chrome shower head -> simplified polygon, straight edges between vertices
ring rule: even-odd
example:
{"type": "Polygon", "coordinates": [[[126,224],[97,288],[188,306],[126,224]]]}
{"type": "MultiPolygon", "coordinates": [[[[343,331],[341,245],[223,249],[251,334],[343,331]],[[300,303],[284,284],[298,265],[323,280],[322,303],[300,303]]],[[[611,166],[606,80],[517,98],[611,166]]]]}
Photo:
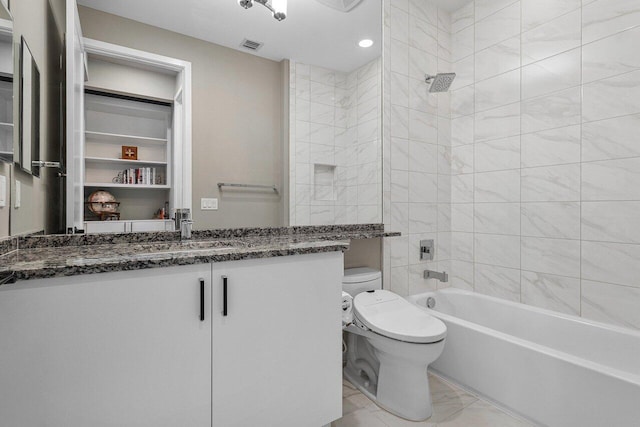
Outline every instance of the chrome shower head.
{"type": "Polygon", "coordinates": [[[426,75],[425,80],[426,83],[431,84],[430,87],[429,92],[434,93],[444,92],[448,91],[450,87],[456,76],[456,73],[439,73],[434,76],[430,75],[426,75]]]}

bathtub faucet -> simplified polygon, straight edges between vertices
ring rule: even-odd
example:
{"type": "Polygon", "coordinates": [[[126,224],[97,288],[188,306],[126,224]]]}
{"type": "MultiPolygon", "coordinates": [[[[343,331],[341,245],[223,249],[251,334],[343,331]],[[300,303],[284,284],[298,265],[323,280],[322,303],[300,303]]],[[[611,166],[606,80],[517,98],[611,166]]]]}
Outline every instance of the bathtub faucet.
{"type": "Polygon", "coordinates": [[[448,282],[448,274],[445,272],[438,272],[430,270],[425,270],[424,273],[424,279],[436,279],[442,282],[448,282]]]}

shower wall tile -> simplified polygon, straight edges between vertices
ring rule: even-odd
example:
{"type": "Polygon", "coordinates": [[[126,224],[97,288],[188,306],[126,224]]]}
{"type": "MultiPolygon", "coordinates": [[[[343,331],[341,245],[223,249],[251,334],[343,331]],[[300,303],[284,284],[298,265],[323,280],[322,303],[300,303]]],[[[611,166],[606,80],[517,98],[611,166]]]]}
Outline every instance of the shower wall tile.
{"type": "Polygon", "coordinates": [[[567,314],[576,315],[580,315],[580,279],[527,271],[522,271],[521,276],[522,302],[526,304],[567,314]]]}
{"type": "Polygon", "coordinates": [[[473,2],[461,8],[451,14],[451,32],[456,33],[463,29],[468,27],[474,24],[475,16],[475,6],[473,2]]]}
{"type": "Polygon", "coordinates": [[[581,44],[581,10],[578,9],[565,15],[561,16],[522,34],[522,61],[523,65],[550,57],[562,52],[579,47],[581,44]]]}
{"type": "Polygon", "coordinates": [[[582,4],[581,0],[522,0],[522,27],[523,31],[528,31],[553,19],[569,12],[580,8],[582,4]]]}
{"type": "Polygon", "coordinates": [[[451,258],[454,260],[459,260],[464,261],[473,262],[474,256],[474,233],[452,232],[451,235],[451,258]]]}
{"type": "Polygon", "coordinates": [[[451,273],[449,279],[452,287],[465,290],[473,290],[474,274],[474,265],[472,262],[468,262],[456,260],[451,260],[451,273]]]}
{"type": "MultiPolygon", "coordinates": [[[[450,14],[436,7],[434,3],[422,0],[394,1],[393,5],[385,0],[383,6],[386,16],[383,32],[385,50],[382,64],[385,93],[382,101],[383,131],[383,171],[385,190],[383,194],[384,222],[387,228],[403,232],[402,239],[385,239],[384,246],[385,273],[383,286],[404,295],[438,289],[440,282],[422,279],[424,268],[451,272],[451,257],[455,254],[472,262],[472,234],[465,249],[464,244],[453,245],[451,232],[451,151],[452,141],[451,116],[460,113],[452,106],[451,93],[429,93],[429,85],[424,82],[425,75],[453,71],[451,52],[453,43],[450,14]],[[426,263],[419,259],[419,241],[426,238],[436,240],[436,262],[426,263]],[[397,28],[401,22],[405,28],[397,28]]],[[[470,43],[469,56],[473,55],[473,33],[454,38],[458,47],[470,43]]],[[[463,101],[462,109],[469,108],[473,115],[473,101],[463,101]]],[[[468,83],[473,83],[473,60],[469,72],[468,83]]]]}
{"type": "Polygon", "coordinates": [[[520,35],[504,41],[503,41],[488,48],[477,52],[474,57],[475,61],[475,80],[480,81],[516,69],[520,67],[520,35]]]}
{"type": "Polygon", "coordinates": [[[453,65],[453,69],[455,69],[456,77],[451,86],[452,91],[468,86],[474,83],[474,76],[475,70],[474,56],[472,55],[460,60],[453,65]]]}
{"type": "Polygon", "coordinates": [[[522,203],[521,210],[521,234],[524,236],[553,238],[580,239],[581,235],[580,223],[581,219],[581,207],[580,202],[545,202],[541,203],[522,203]]]}
{"type": "Polygon", "coordinates": [[[605,242],[633,243],[640,244],[640,201],[621,201],[617,202],[584,202],[582,206],[582,238],[586,240],[591,240],[605,242]]]}
{"type": "Polygon", "coordinates": [[[416,172],[436,173],[438,170],[438,145],[415,140],[411,140],[408,145],[409,151],[408,170],[416,172]]]}
{"type": "Polygon", "coordinates": [[[640,200],[640,158],[634,158],[614,160],[582,163],[582,200],[587,201],[630,200],[640,200]]]}
{"type": "Polygon", "coordinates": [[[521,131],[520,102],[475,114],[475,121],[474,138],[475,142],[480,142],[497,139],[505,138],[511,136],[519,135],[521,131]]]}
{"type": "Polygon", "coordinates": [[[580,201],[580,177],[581,169],[580,164],[571,164],[567,165],[551,166],[522,169],[521,176],[521,180],[522,202],[567,201],[580,201]]]}
{"type": "Polygon", "coordinates": [[[581,127],[577,125],[523,135],[521,141],[521,163],[522,167],[530,167],[554,165],[558,164],[577,163],[581,162],[581,127]]]}
{"type": "Polygon", "coordinates": [[[621,32],[608,37],[586,45],[583,48],[583,79],[585,83],[640,69],[640,53],[637,47],[637,42],[640,38],[640,26],[627,31],[621,32]]]}
{"type": "Polygon", "coordinates": [[[473,173],[474,167],[474,145],[465,145],[463,146],[452,147],[451,162],[451,168],[453,174],[458,174],[473,173]]]}
{"type": "Polygon", "coordinates": [[[585,123],[582,126],[582,161],[607,160],[635,157],[640,156],[640,145],[635,137],[640,126],[640,114],[609,119],[595,122],[585,123]]]}
{"type": "Polygon", "coordinates": [[[581,49],[577,48],[549,58],[533,63],[522,68],[522,99],[527,99],[549,94],[565,89],[581,85],[581,49]]]}
{"type": "Polygon", "coordinates": [[[390,7],[390,34],[392,39],[398,40],[408,44],[409,36],[409,14],[404,10],[394,7],[390,7]]]}
{"type": "Polygon", "coordinates": [[[475,90],[475,112],[479,112],[494,109],[505,105],[514,103],[520,101],[520,70],[514,70],[476,83],[474,90],[475,90]]]}
{"type": "Polygon", "coordinates": [[[474,153],[475,159],[474,167],[476,172],[486,172],[503,170],[516,169],[520,167],[520,151],[521,147],[520,136],[516,136],[508,138],[490,141],[476,144],[474,153]]]}
{"type": "Polygon", "coordinates": [[[474,2],[475,6],[475,17],[476,21],[482,20],[488,16],[493,14],[510,5],[516,1],[514,0],[477,0],[474,2]]]}
{"type": "Polygon", "coordinates": [[[474,27],[469,27],[453,34],[451,38],[452,48],[452,53],[451,58],[454,63],[474,53],[474,27]]]}
{"type": "Polygon", "coordinates": [[[640,329],[640,310],[637,309],[640,305],[640,289],[636,288],[582,280],[582,316],[589,319],[613,324],[630,328],[640,329]]]}
{"type": "Polygon", "coordinates": [[[637,1],[631,0],[597,0],[583,7],[583,34],[584,44],[610,35],[635,26],[640,25],[640,6],[637,1]]]}
{"type": "Polygon", "coordinates": [[[530,99],[522,102],[522,133],[529,133],[571,125],[579,124],[581,119],[581,87],[577,87],[536,98],[530,99]]]}
{"type": "Polygon", "coordinates": [[[474,142],[474,116],[465,116],[451,119],[451,145],[456,146],[470,144],[474,142]]]}
{"type": "MultiPolygon", "coordinates": [[[[438,171],[450,175],[438,175],[437,198],[451,204],[438,205],[438,220],[450,228],[451,285],[568,314],[640,329],[640,215],[640,146],[637,142],[640,125],[640,50],[636,47],[640,34],[640,4],[635,0],[477,0],[452,14],[452,31],[455,42],[450,44],[445,30],[440,44],[451,49],[451,58],[438,57],[440,71],[451,70],[459,74],[451,90],[450,151],[439,150],[438,171]]],[[[437,111],[445,111],[440,104],[447,98],[439,97],[437,111]]]]}
{"type": "Polygon", "coordinates": [[[571,277],[580,278],[580,258],[581,244],[579,240],[556,239],[527,237],[522,237],[522,269],[525,270],[571,277]]]}
{"type": "MultiPolygon", "coordinates": [[[[484,13],[477,14],[476,19],[481,19],[475,23],[475,50],[478,51],[482,50],[517,35],[520,31],[520,0],[482,19],[481,18],[484,13]]],[[[453,53],[455,56],[455,45],[453,53]]],[[[480,7],[480,12],[484,9],[480,7]]],[[[479,7],[476,7],[477,12],[479,7]]]]}
{"type": "Polygon", "coordinates": [[[520,170],[510,170],[504,171],[480,173],[475,173],[475,179],[474,200],[476,203],[489,202],[520,202],[520,170]]]}
{"type": "Polygon", "coordinates": [[[582,268],[582,279],[599,281],[629,286],[640,287],[640,284],[637,279],[640,274],[640,265],[638,262],[640,255],[640,246],[633,244],[626,244],[616,243],[583,241],[582,268]]]}
{"type": "Polygon", "coordinates": [[[476,233],[474,240],[475,263],[486,264],[516,269],[520,269],[520,236],[497,235],[491,234],[484,234],[476,233]]]}
{"type": "Polygon", "coordinates": [[[520,203],[475,203],[474,218],[474,226],[473,230],[477,233],[515,235],[520,235],[520,203]]]}
{"type": "Polygon", "coordinates": [[[475,264],[474,290],[483,294],[516,302],[520,302],[520,270],[489,265],[479,264],[475,264]]]}
{"type": "Polygon", "coordinates": [[[438,51],[438,31],[437,27],[419,18],[413,16],[409,16],[409,44],[410,46],[426,52],[437,57],[438,51]]]}
{"type": "Polygon", "coordinates": [[[631,114],[640,113],[640,70],[625,74],[601,80],[584,85],[583,121],[587,122],[631,114]]]}
{"type": "Polygon", "coordinates": [[[460,204],[456,203],[451,205],[451,231],[474,233],[474,204],[468,203],[460,204]]]}

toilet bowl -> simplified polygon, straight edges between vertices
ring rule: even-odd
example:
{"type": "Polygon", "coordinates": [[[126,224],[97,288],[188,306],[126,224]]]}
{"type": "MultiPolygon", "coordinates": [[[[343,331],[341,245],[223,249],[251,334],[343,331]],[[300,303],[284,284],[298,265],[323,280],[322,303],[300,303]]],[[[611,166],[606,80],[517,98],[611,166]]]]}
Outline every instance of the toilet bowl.
{"type": "Polygon", "coordinates": [[[411,304],[403,298],[389,291],[381,289],[381,273],[370,269],[352,269],[344,271],[343,290],[353,296],[353,323],[347,327],[347,351],[344,375],[350,382],[382,408],[398,416],[413,421],[423,421],[432,415],[432,406],[427,373],[428,366],[438,358],[444,349],[446,327],[443,322],[411,304]]]}

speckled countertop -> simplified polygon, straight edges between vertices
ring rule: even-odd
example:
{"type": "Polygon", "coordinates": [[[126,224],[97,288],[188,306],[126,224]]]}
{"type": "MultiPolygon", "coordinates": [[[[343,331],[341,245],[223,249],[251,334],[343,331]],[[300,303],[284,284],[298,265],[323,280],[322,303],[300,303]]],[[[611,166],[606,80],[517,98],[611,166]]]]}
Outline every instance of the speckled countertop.
{"type": "Polygon", "coordinates": [[[194,231],[192,240],[180,241],[178,233],[171,232],[118,234],[34,236],[14,238],[0,258],[0,283],[22,280],[128,270],[250,259],[347,250],[351,239],[361,239],[396,236],[400,233],[385,232],[381,224],[361,225],[290,227],[229,229],[194,231]]]}

